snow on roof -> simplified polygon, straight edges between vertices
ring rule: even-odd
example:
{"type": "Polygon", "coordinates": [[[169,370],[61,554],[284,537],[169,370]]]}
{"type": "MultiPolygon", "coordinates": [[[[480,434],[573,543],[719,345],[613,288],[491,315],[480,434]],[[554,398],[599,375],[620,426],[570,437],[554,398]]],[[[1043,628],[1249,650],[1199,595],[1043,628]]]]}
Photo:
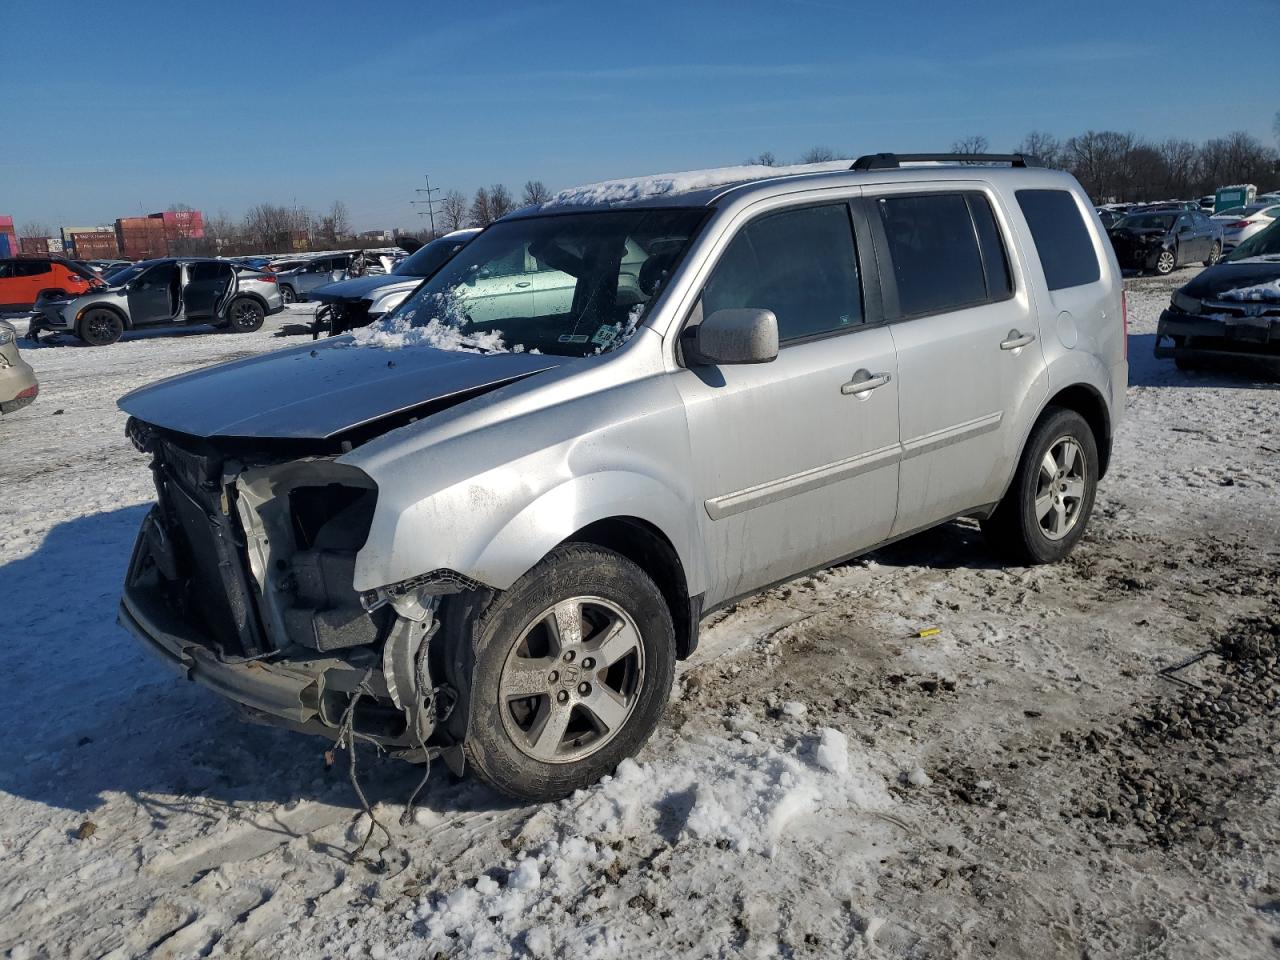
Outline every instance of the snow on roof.
{"type": "Polygon", "coordinates": [[[844,160],[784,166],[770,166],[754,164],[659,174],[605,181],[562,190],[542,207],[596,205],[643,200],[750,181],[795,175],[849,170],[852,161],[844,160]]]}

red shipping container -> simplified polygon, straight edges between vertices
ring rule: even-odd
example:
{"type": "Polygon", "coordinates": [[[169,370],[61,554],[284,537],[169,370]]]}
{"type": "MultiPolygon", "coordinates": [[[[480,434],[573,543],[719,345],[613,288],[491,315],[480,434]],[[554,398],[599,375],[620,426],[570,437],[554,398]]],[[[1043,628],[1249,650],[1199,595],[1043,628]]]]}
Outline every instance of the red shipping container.
{"type": "Polygon", "coordinates": [[[75,249],[76,256],[81,259],[116,259],[119,255],[119,248],[115,233],[93,231],[95,232],[78,232],[70,234],[69,238],[75,249]]]}
{"type": "Polygon", "coordinates": [[[21,237],[19,241],[20,256],[29,257],[45,257],[49,255],[49,238],[43,237],[21,237]]]}
{"type": "Polygon", "coordinates": [[[14,234],[14,221],[12,216],[5,215],[0,217],[0,233],[14,234]]]}

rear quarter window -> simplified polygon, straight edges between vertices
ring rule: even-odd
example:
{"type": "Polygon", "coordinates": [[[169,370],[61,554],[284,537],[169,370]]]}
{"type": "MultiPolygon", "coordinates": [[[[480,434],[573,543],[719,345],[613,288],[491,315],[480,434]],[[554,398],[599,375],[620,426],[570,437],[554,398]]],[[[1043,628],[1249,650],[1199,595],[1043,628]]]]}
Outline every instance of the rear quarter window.
{"type": "Polygon", "coordinates": [[[1073,194],[1064,190],[1042,189],[1016,190],[1016,197],[1029,227],[1050,291],[1093,283],[1100,279],[1101,271],[1093,243],[1073,194]]]}

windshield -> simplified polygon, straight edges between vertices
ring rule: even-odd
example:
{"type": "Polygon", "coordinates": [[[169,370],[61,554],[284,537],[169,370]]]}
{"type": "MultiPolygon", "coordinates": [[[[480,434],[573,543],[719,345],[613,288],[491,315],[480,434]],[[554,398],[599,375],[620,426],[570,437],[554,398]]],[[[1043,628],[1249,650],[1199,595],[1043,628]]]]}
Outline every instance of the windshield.
{"type": "Polygon", "coordinates": [[[1172,226],[1176,217],[1172,214],[1141,214],[1125,217],[1114,225],[1118,229],[1143,230],[1157,230],[1168,231],[1172,226]]]}
{"type": "Polygon", "coordinates": [[[1280,221],[1276,221],[1270,226],[1239,244],[1225,259],[1229,261],[1236,261],[1259,256],[1280,255],[1280,221]]]}
{"type": "Polygon", "coordinates": [[[423,278],[431,275],[470,240],[471,236],[449,238],[443,237],[431,241],[397,264],[391,271],[394,275],[423,278]]]}
{"type": "Polygon", "coordinates": [[[586,356],[614,348],[631,335],[689,243],[707,212],[701,209],[605,211],[502,221],[487,229],[429,279],[394,314],[356,333],[357,341],[386,346],[421,344],[445,349],[491,351],[531,351],[568,356],[586,356]]]}
{"type": "Polygon", "coordinates": [[[112,286],[120,286],[133,280],[145,270],[151,264],[146,261],[127,266],[111,274],[107,278],[112,286]]]}

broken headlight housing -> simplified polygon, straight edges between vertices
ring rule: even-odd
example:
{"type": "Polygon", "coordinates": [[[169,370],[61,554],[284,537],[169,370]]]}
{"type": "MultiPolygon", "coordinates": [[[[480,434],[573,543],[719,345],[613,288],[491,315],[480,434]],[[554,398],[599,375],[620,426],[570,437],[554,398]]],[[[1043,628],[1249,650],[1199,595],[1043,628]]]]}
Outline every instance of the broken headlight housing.
{"type": "Polygon", "coordinates": [[[1187,295],[1180,291],[1173,292],[1171,300],[1172,306],[1185,313],[1192,314],[1197,314],[1201,312],[1202,306],[1201,301],[1187,295]]]}

